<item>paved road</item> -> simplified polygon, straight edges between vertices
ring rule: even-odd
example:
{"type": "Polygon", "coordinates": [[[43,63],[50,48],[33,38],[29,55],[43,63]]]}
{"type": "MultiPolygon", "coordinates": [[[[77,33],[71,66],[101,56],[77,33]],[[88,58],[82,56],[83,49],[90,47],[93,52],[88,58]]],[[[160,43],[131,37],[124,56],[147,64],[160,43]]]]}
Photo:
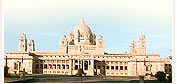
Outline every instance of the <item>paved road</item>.
{"type": "MultiPolygon", "coordinates": [[[[26,81],[29,83],[79,83],[81,82],[81,78],[80,77],[76,77],[60,76],[36,76],[35,75],[34,80],[30,81],[26,81]]],[[[139,78],[131,77],[82,77],[82,82],[85,83],[129,83],[130,80],[136,80],[139,78]]]]}

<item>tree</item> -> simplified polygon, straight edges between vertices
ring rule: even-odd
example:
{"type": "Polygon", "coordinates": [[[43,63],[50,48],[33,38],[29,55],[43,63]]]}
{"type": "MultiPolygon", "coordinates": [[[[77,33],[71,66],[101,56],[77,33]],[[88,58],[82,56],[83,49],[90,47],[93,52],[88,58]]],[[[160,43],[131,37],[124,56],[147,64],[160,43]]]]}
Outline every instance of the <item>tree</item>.
{"type": "Polygon", "coordinates": [[[166,74],[162,71],[158,71],[155,75],[155,76],[159,82],[166,82],[166,74]]]}
{"type": "Polygon", "coordinates": [[[83,72],[84,73],[82,69],[80,67],[77,71],[76,75],[78,76],[82,76],[83,72]]]}
{"type": "Polygon", "coordinates": [[[8,75],[8,69],[10,69],[6,66],[4,66],[4,76],[7,77],[8,75]]]}
{"type": "Polygon", "coordinates": [[[82,74],[84,74],[84,73],[83,69],[80,68],[76,71],[79,71],[75,74],[78,76],[80,76],[81,80],[81,84],[82,82],[82,74]]]}
{"type": "Polygon", "coordinates": [[[170,59],[172,59],[172,56],[167,57],[170,59]]]}

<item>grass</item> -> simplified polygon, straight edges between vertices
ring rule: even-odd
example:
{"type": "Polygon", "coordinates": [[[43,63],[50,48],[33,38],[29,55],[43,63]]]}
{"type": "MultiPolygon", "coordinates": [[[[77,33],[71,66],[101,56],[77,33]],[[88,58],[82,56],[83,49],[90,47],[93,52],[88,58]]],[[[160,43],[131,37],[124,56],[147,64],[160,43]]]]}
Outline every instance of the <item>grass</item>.
{"type": "MultiPolygon", "coordinates": [[[[20,77],[21,76],[6,76],[8,77],[4,77],[4,81],[5,83],[15,81],[21,80],[20,77]]],[[[27,76],[22,79],[30,79],[32,77],[29,76],[27,76]]]]}
{"type": "MultiPolygon", "coordinates": [[[[163,82],[162,82],[155,80],[144,80],[144,83],[173,83],[169,81],[163,82]]],[[[131,80],[130,83],[139,83],[139,80],[131,80]]]]}
{"type": "Polygon", "coordinates": [[[4,82],[7,82],[19,80],[21,78],[18,76],[6,76],[8,77],[4,77],[4,82]]]}
{"type": "MultiPolygon", "coordinates": [[[[80,76],[72,75],[64,75],[52,74],[35,74],[31,76],[36,77],[44,77],[49,76],[47,77],[59,76],[62,77],[60,76],[65,77],[78,77],[80,76]]],[[[82,76],[85,77],[96,77],[94,76],[82,76]]]]}

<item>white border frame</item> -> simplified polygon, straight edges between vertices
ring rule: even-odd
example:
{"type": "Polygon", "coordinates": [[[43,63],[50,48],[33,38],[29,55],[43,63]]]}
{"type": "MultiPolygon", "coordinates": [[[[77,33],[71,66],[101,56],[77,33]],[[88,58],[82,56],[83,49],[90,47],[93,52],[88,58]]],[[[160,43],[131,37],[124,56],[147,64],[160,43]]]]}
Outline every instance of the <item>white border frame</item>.
{"type": "Polygon", "coordinates": [[[0,76],[0,82],[3,83],[4,83],[4,67],[3,69],[4,63],[4,59],[3,61],[4,55],[4,0],[0,0],[0,53],[1,51],[0,56],[1,61],[0,66],[0,70],[1,68],[0,72],[1,70],[0,74],[1,78],[0,76]]]}
{"type": "MultiPolygon", "coordinates": [[[[173,11],[172,15],[173,13],[172,18],[172,71],[173,75],[172,78],[173,76],[172,81],[173,79],[172,83],[175,83],[176,80],[174,79],[176,78],[175,75],[177,75],[177,72],[175,72],[176,69],[175,68],[176,64],[175,66],[176,62],[176,49],[175,49],[177,46],[176,44],[177,40],[176,42],[177,38],[177,34],[174,33],[177,32],[176,25],[174,24],[177,24],[177,17],[175,17],[175,14],[177,14],[177,1],[173,0],[172,5],[173,10],[172,13],[173,11]]],[[[0,83],[3,84],[4,84],[4,66],[3,68],[4,64],[4,0],[0,0],[0,59],[1,59],[0,63],[1,61],[0,66],[0,83]]],[[[160,84],[159,82],[158,84],[160,84]]],[[[163,82],[162,84],[164,84],[163,82]]]]}

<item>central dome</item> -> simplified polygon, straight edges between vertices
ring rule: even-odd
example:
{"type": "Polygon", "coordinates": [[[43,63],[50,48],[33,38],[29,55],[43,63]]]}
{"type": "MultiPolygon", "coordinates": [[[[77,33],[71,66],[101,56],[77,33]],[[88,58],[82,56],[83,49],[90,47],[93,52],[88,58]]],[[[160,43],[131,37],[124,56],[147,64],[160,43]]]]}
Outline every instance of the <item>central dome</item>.
{"type": "Polygon", "coordinates": [[[69,39],[69,44],[74,45],[80,44],[79,45],[81,44],[84,45],[95,45],[95,40],[96,36],[95,36],[94,32],[92,32],[90,28],[85,24],[83,19],[81,19],[79,24],[76,26],[75,27],[69,34],[68,41],[69,39]]]}
{"type": "Polygon", "coordinates": [[[79,31],[81,33],[87,32],[87,33],[91,34],[91,29],[85,24],[83,19],[81,19],[80,23],[76,26],[75,27],[73,31],[75,33],[77,33],[79,31]]]}

